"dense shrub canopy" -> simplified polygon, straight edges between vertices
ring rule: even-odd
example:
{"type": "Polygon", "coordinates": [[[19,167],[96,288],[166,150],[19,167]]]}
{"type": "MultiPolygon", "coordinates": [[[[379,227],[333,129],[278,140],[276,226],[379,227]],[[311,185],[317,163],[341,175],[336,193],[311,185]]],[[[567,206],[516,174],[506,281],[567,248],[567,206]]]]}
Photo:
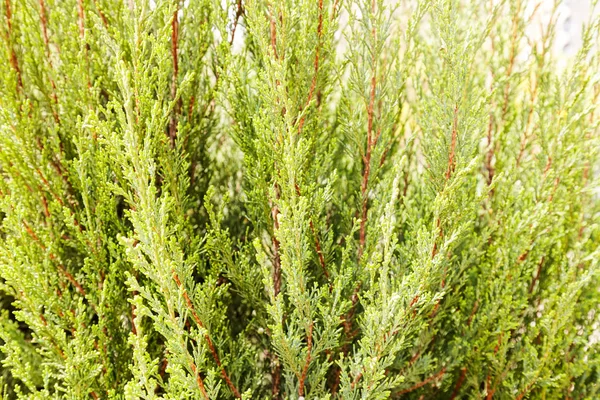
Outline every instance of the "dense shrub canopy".
{"type": "Polygon", "coordinates": [[[55,399],[459,399],[594,399],[600,397],[600,297],[599,106],[600,83],[599,20],[592,18],[584,25],[581,50],[568,60],[554,50],[559,3],[521,0],[185,0],[4,0],[0,6],[0,352],[3,393],[6,398],[55,399]]]}

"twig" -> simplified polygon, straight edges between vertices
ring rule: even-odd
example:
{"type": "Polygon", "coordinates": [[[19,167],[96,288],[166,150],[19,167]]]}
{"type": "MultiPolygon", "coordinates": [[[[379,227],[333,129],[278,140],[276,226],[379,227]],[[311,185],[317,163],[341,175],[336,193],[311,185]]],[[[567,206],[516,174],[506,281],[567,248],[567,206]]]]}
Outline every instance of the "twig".
{"type": "Polygon", "coordinates": [[[466,367],[465,367],[461,369],[461,373],[450,398],[450,400],[454,400],[458,394],[463,384],[466,377],[467,369],[466,367]]]}
{"type": "MultiPolygon", "coordinates": [[[[220,369],[221,374],[224,379],[236,398],[241,398],[241,397],[237,389],[232,382],[224,368],[220,360],[213,342],[208,333],[205,333],[204,336],[210,351],[217,365],[220,369]]],[[[187,292],[175,270],[173,268],[172,272],[172,276],[178,287],[181,290],[188,309],[199,328],[205,329],[204,325],[198,315],[192,302],[187,292]]]]}
{"type": "Polygon", "coordinates": [[[237,4],[236,13],[233,24],[231,36],[229,43],[231,45],[232,45],[234,40],[236,31],[239,21],[240,17],[244,14],[244,8],[242,2],[242,0],[237,0],[237,4]]]}
{"type": "MultiPolygon", "coordinates": [[[[49,66],[52,71],[54,70],[50,52],[49,39],[47,29],[47,19],[45,1],[43,0],[39,0],[40,8],[40,20],[42,28],[42,32],[49,66]]],[[[51,76],[50,81],[52,89],[52,97],[54,101],[56,107],[58,108],[58,104],[57,89],[55,82],[51,76]]],[[[57,111],[51,106],[52,113],[55,121],[58,125],[60,123],[60,119],[57,111]]]]}
{"type": "Polygon", "coordinates": [[[300,397],[304,397],[304,392],[305,382],[309,366],[312,360],[311,355],[312,348],[313,344],[313,327],[314,325],[312,320],[307,333],[307,354],[305,362],[300,379],[298,393],[300,397]]]}
{"type": "Polygon", "coordinates": [[[450,179],[451,175],[454,171],[455,167],[455,160],[456,150],[458,131],[457,127],[458,123],[458,104],[456,104],[454,109],[453,126],[452,131],[451,142],[448,159],[448,164],[445,176],[446,181],[450,179]]]}
{"type": "MultiPolygon", "coordinates": [[[[370,171],[371,155],[375,142],[373,136],[374,111],[377,80],[376,74],[377,72],[377,60],[375,52],[373,48],[372,55],[372,66],[373,70],[371,79],[370,90],[370,96],[367,108],[367,144],[366,153],[363,159],[363,176],[361,184],[362,208],[361,212],[360,235],[360,243],[358,252],[359,260],[362,256],[366,240],[366,227],[368,215],[368,187],[370,171]]],[[[374,24],[371,31],[373,43],[375,43],[378,35],[374,24]]],[[[375,0],[372,0],[372,13],[375,13],[375,0]]]]}
{"type": "Polygon", "coordinates": [[[17,92],[20,93],[23,89],[23,84],[21,72],[17,57],[16,52],[12,44],[11,35],[12,37],[12,14],[11,9],[10,0],[5,0],[5,12],[7,24],[7,31],[6,36],[7,42],[10,48],[10,63],[15,72],[17,76],[17,92]]]}
{"type": "MultiPolygon", "coordinates": [[[[179,70],[178,57],[178,40],[179,26],[178,13],[179,9],[177,6],[174,12],[171,25],[172,29],[171,36],[171,48],[173,67],[173,71],[171,89],[171,98],[175,99],[177,92],[178,74],[179,70]]],[[[177,135],[177,122],[181,107],[181,97],[175,104],[169,127],[169,137],[171,141],[171,147],[174,148],[177,135]]]]}
{"type": "MultiPolygon", "coordinates": [[[[319,61],[321,42],[322,38],[323,18],[323,0],[319,0],[318,6],[319,10],[318,22],[317,29],[317,43],[315,51],[314,67],[314,71],[308,96],[305,106],[305,108],[308,107],[312,99],[316,86],[318,77],[319,67],[319,61]]],[[[299,121],[298,130],[298,134],[301,134],[305,119],[305,115],[303,115],[299,121]]]]}
{"type": "Polygon", "coordinates": [[[394,397],[411,392],[420,388],[424,386],[433,381],[438,379],[444,375],[446,371],[446,367],[443,367],[440,371],[435,374],[416,384],[409,388],[408,388],[396,393],[394,397]]]}
{"type": "Polygon", "coordinates": [[[538,265],[538,267],[535,275],[529,287],[528,293],[530,294],[532,293],[535,286],[540,277],[542,268],[545,258],[543,255],[538,265]]]}

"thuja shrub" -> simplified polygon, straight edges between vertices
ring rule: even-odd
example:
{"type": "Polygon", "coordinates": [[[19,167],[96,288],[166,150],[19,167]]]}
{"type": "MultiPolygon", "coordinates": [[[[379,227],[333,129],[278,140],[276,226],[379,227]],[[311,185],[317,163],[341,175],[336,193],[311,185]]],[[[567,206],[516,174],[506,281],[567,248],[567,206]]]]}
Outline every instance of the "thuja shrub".
{"type": "Polygon", "coordinates": [[[460,399],[592,399],[600,397],[599,226],[599,20],[591,18],[583,27],[581,49],[569,60],[555,50],[560,3],[460,0],[236,0],[149,1],[145,0],[5,0],[1,3],[0,110],[0,328],[2,392],[6,398],[57,399],[460,399]]]}

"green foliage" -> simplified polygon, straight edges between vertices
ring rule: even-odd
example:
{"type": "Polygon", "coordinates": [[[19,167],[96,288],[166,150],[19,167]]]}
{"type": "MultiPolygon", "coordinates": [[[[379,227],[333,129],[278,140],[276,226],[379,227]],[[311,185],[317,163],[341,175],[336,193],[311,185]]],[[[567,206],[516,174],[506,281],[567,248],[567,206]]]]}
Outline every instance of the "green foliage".
{"type": "Polygon", "coordinates": [[[594,399],[600,397],[600,233],[599,170],[600,20],[593,18],[584,26],[581,51],[567,61],[555,51],[559,2],[550,7],[548,21],[540,24],[542,10],[533,1],[417,0],[235,0],[154,1],[142,0],[5,0],[0,6],[0,361],[0,398],[57,399],[430,399],[487,398],[594,399]]]}

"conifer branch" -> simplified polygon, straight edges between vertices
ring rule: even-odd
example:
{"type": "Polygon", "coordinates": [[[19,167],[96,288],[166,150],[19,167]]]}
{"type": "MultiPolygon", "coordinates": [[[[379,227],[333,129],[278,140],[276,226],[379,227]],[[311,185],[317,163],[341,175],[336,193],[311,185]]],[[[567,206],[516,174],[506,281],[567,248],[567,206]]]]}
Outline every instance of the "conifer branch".
{"type": "Polygon", "coordinates": [[[446,181],[448,181],[454,171],[456,162],[455,160],[456,154],[456,149],[458,134],[458,127],[457,129],[458,121],[458,104],[455,104],[453,116],[452,129],[451,137],[451,141],[448,158],[448,163],[446,171],[445,176],[446,181]]]}
{"type": "Polygon", "coordinates": [[[304,395],[304,390],[308,369],[312,360],[311,357],[311,353],[313,345],[313,329],[314,325],[312,321],[310,322],[306,338],[307,340],[307,352],[306,359],[302,371],[299,382],[298,396],[303,397],[304,395]]]}
{"type": "MultiPolygon", "coordinates": [[[[366,228],[368,213],[368,191],[369,179],[371,164],[371,155],[373,148],[376,143],[373,130],[375,97],[376,93],[377,79],[377,61],[375,49],[371,49],[372,57],[372,74],[370,88],[369,100],[367,108],[367,142],[366,153],[363,159],[363,175],[361,185],[361,195],[362,201],[360,231],[360,238],[358,254],[360,260],[364,249],[366,238],[366,228]]],[[[377,31],[374,23],[371,32],[373,45],[375,45],[377,38],[377,31]]],[[[372,0],[371,7],[371,14],[375,13],[376,4],[375,0],[372,0]]]]}
{"type": "Polygon", "coordinates": [[[98,13],[105,28],[108,28],[109,26],[108,20],[107,19],[104,13],[100,7],[98,5],[98,0],[93,0],[95,6],[98,13]]]}
{"type": "Polygon", "coordinates": [[[235,38],[235,36],[239,20],[244,14],[244,9],[243,5],[242,0],[237,0],[236,3],[236,11],[231,32],[231,37],[229,43],[231,45],[232,45],[235,38]]]}
{"type": "MultiPolygon", "coordinates": [[[[208,333],[204,333],[204,337],[215,362],[219,368],[221,375],[233,393],[236,398],[241,398],[239,392],[232,382],[224,368],[219,357],[215,346],[208,333]]],[[[175,282],[181,291],[188,309],[192,315],[193,318],[199,328],[205,330],[204,325],[199,317],[191,300],[176,271],[172,269],[172,276],[175,282]]]]}
{"type": "MultiPolygon", "coordinates": [[[[177,0],[177,6],[174,11],[171,26],[171,50],[173,69],[171,88],[171,98],[175,99],[177,94],[177,90],[179,70],[178,52],[179,30],[179,21],[178,17],[179,9],[179,1],[177,0]]],[[[177,135],[177,125],[181,107],[181,97],[177,101],[173,110],[169,126],[169,137],[171,141],[171,147],[174,148],[177,135]]]]}
{"type": "Polygon", "coordinates": [[[11,5],[10,0],[5,0],[5,12],[7,27],[6,37],[7,43],[9,47],[10,57],[10,63],[17,77],[17,93],[21,93],[23,90],[23,83],[21,71],[18,60],[16,52],[12,43],[13,28],[12,25],[12,16],[11,5]]]}
{"type": "MultiPolygon", "coordinates": [[[[323,0],[318,0],[318,14],[317,37],[317,44],[315,50],[314,67],[314,71],[310,86],[307,100],[305,106],[305,108],[309,106],[313,96],[317,83],[319,68],[319,57],[321,45],[321,41],[323,26],[323,0]]],[[[301,134],[305,119],[305,115],[301,116],[298,126],[298,134],[301,134]]]]}
{"type": "Polygon", "coordinates": [[[454,400],[459,393],[462,386],[465,380],[467,372],[467,368],[463,367],[460,374],[453,391],[451,395],[450,400],[454,400]]]}
{"type": "Polygon", "coordinates": [[[408,388],[398,392],[393,395],[393,398],[397,398],[399,396],[409,393],[422,387],[434,381],[438,380],[444,376],[446,372],[446,367],[443,367],[441,370],[425,379],[422,381],[417,383],[411,387],[408,388]]]}
{"type": "MultiPolygon", "coordinates": [[[[47,16],[45,2],[44,0],[39,0],[40,8],[40,22],[41,22],[43,38],[46,50],[46,54],[49,65],[51,70],[53,71],[53,63],[51,58],[49,41],[47,29],[47,16]]],[[[58,98],[56,93],[57,89],[54,79],[50,76],[50,81],[52,89],[52,97],[54,101],[56,107],[58,108],[58,98]]],[[[58,113],[53,107],[51,107],[53,116],[56,123],[59,124],[60,120],[58,113]]]]}

